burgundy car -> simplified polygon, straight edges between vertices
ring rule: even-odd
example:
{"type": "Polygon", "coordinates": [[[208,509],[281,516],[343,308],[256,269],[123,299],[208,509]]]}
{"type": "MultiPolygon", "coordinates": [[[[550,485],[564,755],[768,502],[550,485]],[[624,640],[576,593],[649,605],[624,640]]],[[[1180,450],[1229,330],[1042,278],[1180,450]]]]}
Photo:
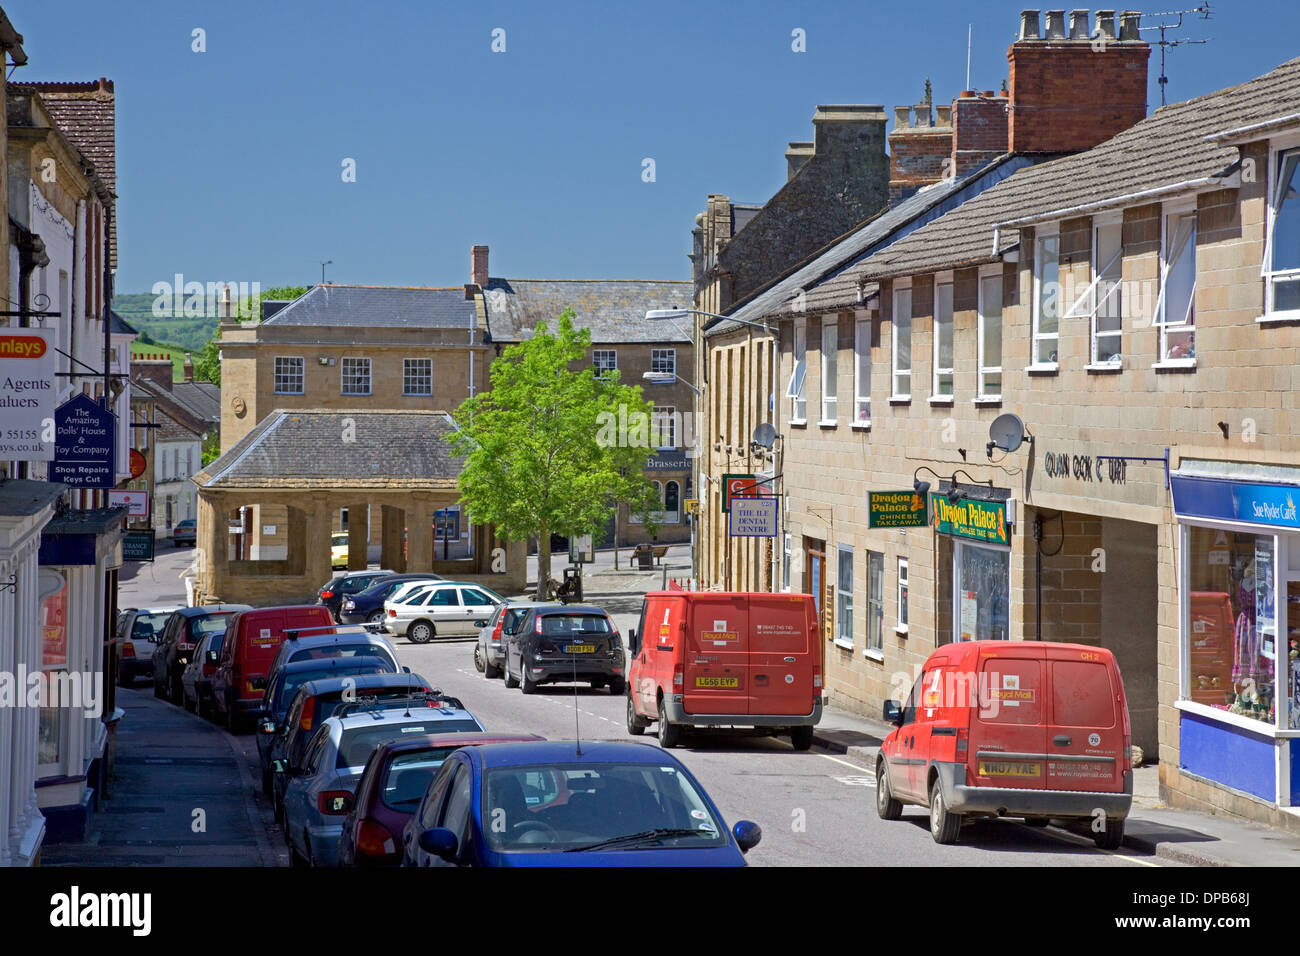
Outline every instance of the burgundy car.
{"type": "Polygon", "coordinates": [[[400,866],[403,854],[401,835],[408,821],[419,806],[428,785],[447,756],[461,747],[500,743],[545,740],[540,736],[525,734],[481,733],[436,734],[389,741],[377,747],[368,760],[356,789],[353,805],[344,822],[339,851],[339,865],[365,867],[400,866]]]}

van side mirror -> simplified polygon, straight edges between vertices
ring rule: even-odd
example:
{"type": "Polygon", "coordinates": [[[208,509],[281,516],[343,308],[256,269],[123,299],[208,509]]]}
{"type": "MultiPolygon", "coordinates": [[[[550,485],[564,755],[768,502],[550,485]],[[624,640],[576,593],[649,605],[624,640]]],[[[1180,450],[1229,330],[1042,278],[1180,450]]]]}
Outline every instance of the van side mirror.
{"type": "Polygon", "coordinates": [[[628,633],[629,641],[628,640],[630,653],[634,655],[639,653],[641,644],[639,635],[635,628],[631,628],[628,633]]]}
{"type": "Polygon", "coordinates": [[[903,722],[903,710],[898,702],[891,700],[887,700],[883,702],[882,714],[883,720],[891,724],[901,726],[903,722]]]}
{"type": "Polygon", "coordinates": [[[209,663],[216,664],[218,661],[218,652],[210,650],[207,653],[207,658],[209,663]]]}

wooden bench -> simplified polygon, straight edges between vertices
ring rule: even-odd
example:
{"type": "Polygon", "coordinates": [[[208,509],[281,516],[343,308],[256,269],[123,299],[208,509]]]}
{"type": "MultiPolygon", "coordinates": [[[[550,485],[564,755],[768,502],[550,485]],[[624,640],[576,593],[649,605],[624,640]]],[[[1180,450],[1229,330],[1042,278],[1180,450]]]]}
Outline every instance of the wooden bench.
{"type": "Polygon", "coordinates": [[[652,551],[656,564],[661,564],[663,558],[667,555],[669,548],[666,544],[663,546],[652,546],[652,551]]]}

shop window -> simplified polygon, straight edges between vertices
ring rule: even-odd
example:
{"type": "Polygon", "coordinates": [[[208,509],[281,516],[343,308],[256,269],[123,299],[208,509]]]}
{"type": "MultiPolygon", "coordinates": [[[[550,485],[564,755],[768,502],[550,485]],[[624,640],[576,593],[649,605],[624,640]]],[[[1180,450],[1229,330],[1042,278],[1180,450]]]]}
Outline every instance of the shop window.
{"type": "Polygon", "coordinates": [[[1278,153],[1275,160],[1273,188],[1265,255],[1263,261],[1263,269],[1268,287],[1266,312],[1273,313],[1300,311],[1300,148],[1278,153]]]}
{"type": "Polygon", "coordinates": [[[1272,724],[1275,720],[1274,696],[1277,642],[1273,536],[1189,526],[1186,538],[1187,582],[1182,591],[1186,607],[1187,633],[1182,635],[1182,652],[1189,665],[1189,683],[1184,699],[1272,724]]]}
{"type": "Polygon", "coordinates": [[[793,348],[793,367],[786,391],[786,397],[791,400],[791,421],[801,423],[806,421],[806,332],[805,318],[801,316],[795,318],[793,348]]]}
{"type": "Polygon", "coordinates": [[[1000,274],[981,278],[980,282],[978,320],[978,364],[979,368],[978,399],[1000,400],[1002,385],[1002,329],[1003,281],[1000,274]]]}
{"type": "Polygon", "coordinates": [[[1165,216],[1165,225],[1160,288],[1155,306],[1155,321],[1159,328],[1161,361],[1191,360],[1195,358],[1194,302],[1196,283],[1196,213],[1165,216]]]}
{"type": "Polygon", "coordinates": [[[954,353],[953,340],[953,286],[951,282],[943,282],[935,285],[933,352],[932,397],[949,398],[953,396],[954,353]]]}
{"type": "Polygon", "coordinates": [[[853,647],[853,552],[851,548],[839,547],[837,557],[836,620],[836,643],[849,648],[853,647]]]}
{"type": "Polygon", "coordinates": [[[912,292],[910,288],[895,289],[893,298],[892,339],[892,398],[905,400],[910,398],[911,370],[912,292]]]}
{"type": "Polygon", "coordinates": [[[958,540],[955,558],[954,618],[955,640],[1004,640],[1008,638],[1009,620],[1010,551],[980,546],[958,540]]]}
{"type": "Polygon", "coordinates": [[[665,486],[664,499],[664,511],[670,514],[676,514],[679,507],[679,483],[675,481],[668,481],[665,486]]]}
{"type": "Polygon", "coordinates": [[[1033,342],[1032,363],[1038,365],[1055,365],[1058,359],[1060,294],[1059,273],[1059,235],[1048,235],[1037,239],[1035,254],[1035,291],[1033,317],[1033,342]]]}
{"type": "Polygon", "coordinates": [[[868,551],[867,586],[867,653],[879,655],[883,654],[883,554],[868,551]]]}
{"type": "Polygon", "coordinates": [[[822,399],[821,420],[823,424],[836,423],[838,418],[837,405],[837,395],[838,323],[835,318],[829,317],[823,320],[822,329],[822,346],[821,351],[822,399]]]}

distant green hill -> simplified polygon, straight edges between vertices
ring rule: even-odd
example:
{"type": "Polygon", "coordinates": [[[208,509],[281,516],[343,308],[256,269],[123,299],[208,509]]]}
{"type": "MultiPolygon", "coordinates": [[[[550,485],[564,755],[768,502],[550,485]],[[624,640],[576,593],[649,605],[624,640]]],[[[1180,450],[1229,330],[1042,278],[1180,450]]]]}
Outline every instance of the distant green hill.
{"type": "Polygon", "coordinates": [[[155,341],[173,344],[183,351],[199,352],[215,335],[218,327],[218,318],[161,318],[153,316],[152,309],[156,296],[149,294],[119,294],[114,297],[112,308],[127,322],[139,331],[148,333],[155,341]]]}

